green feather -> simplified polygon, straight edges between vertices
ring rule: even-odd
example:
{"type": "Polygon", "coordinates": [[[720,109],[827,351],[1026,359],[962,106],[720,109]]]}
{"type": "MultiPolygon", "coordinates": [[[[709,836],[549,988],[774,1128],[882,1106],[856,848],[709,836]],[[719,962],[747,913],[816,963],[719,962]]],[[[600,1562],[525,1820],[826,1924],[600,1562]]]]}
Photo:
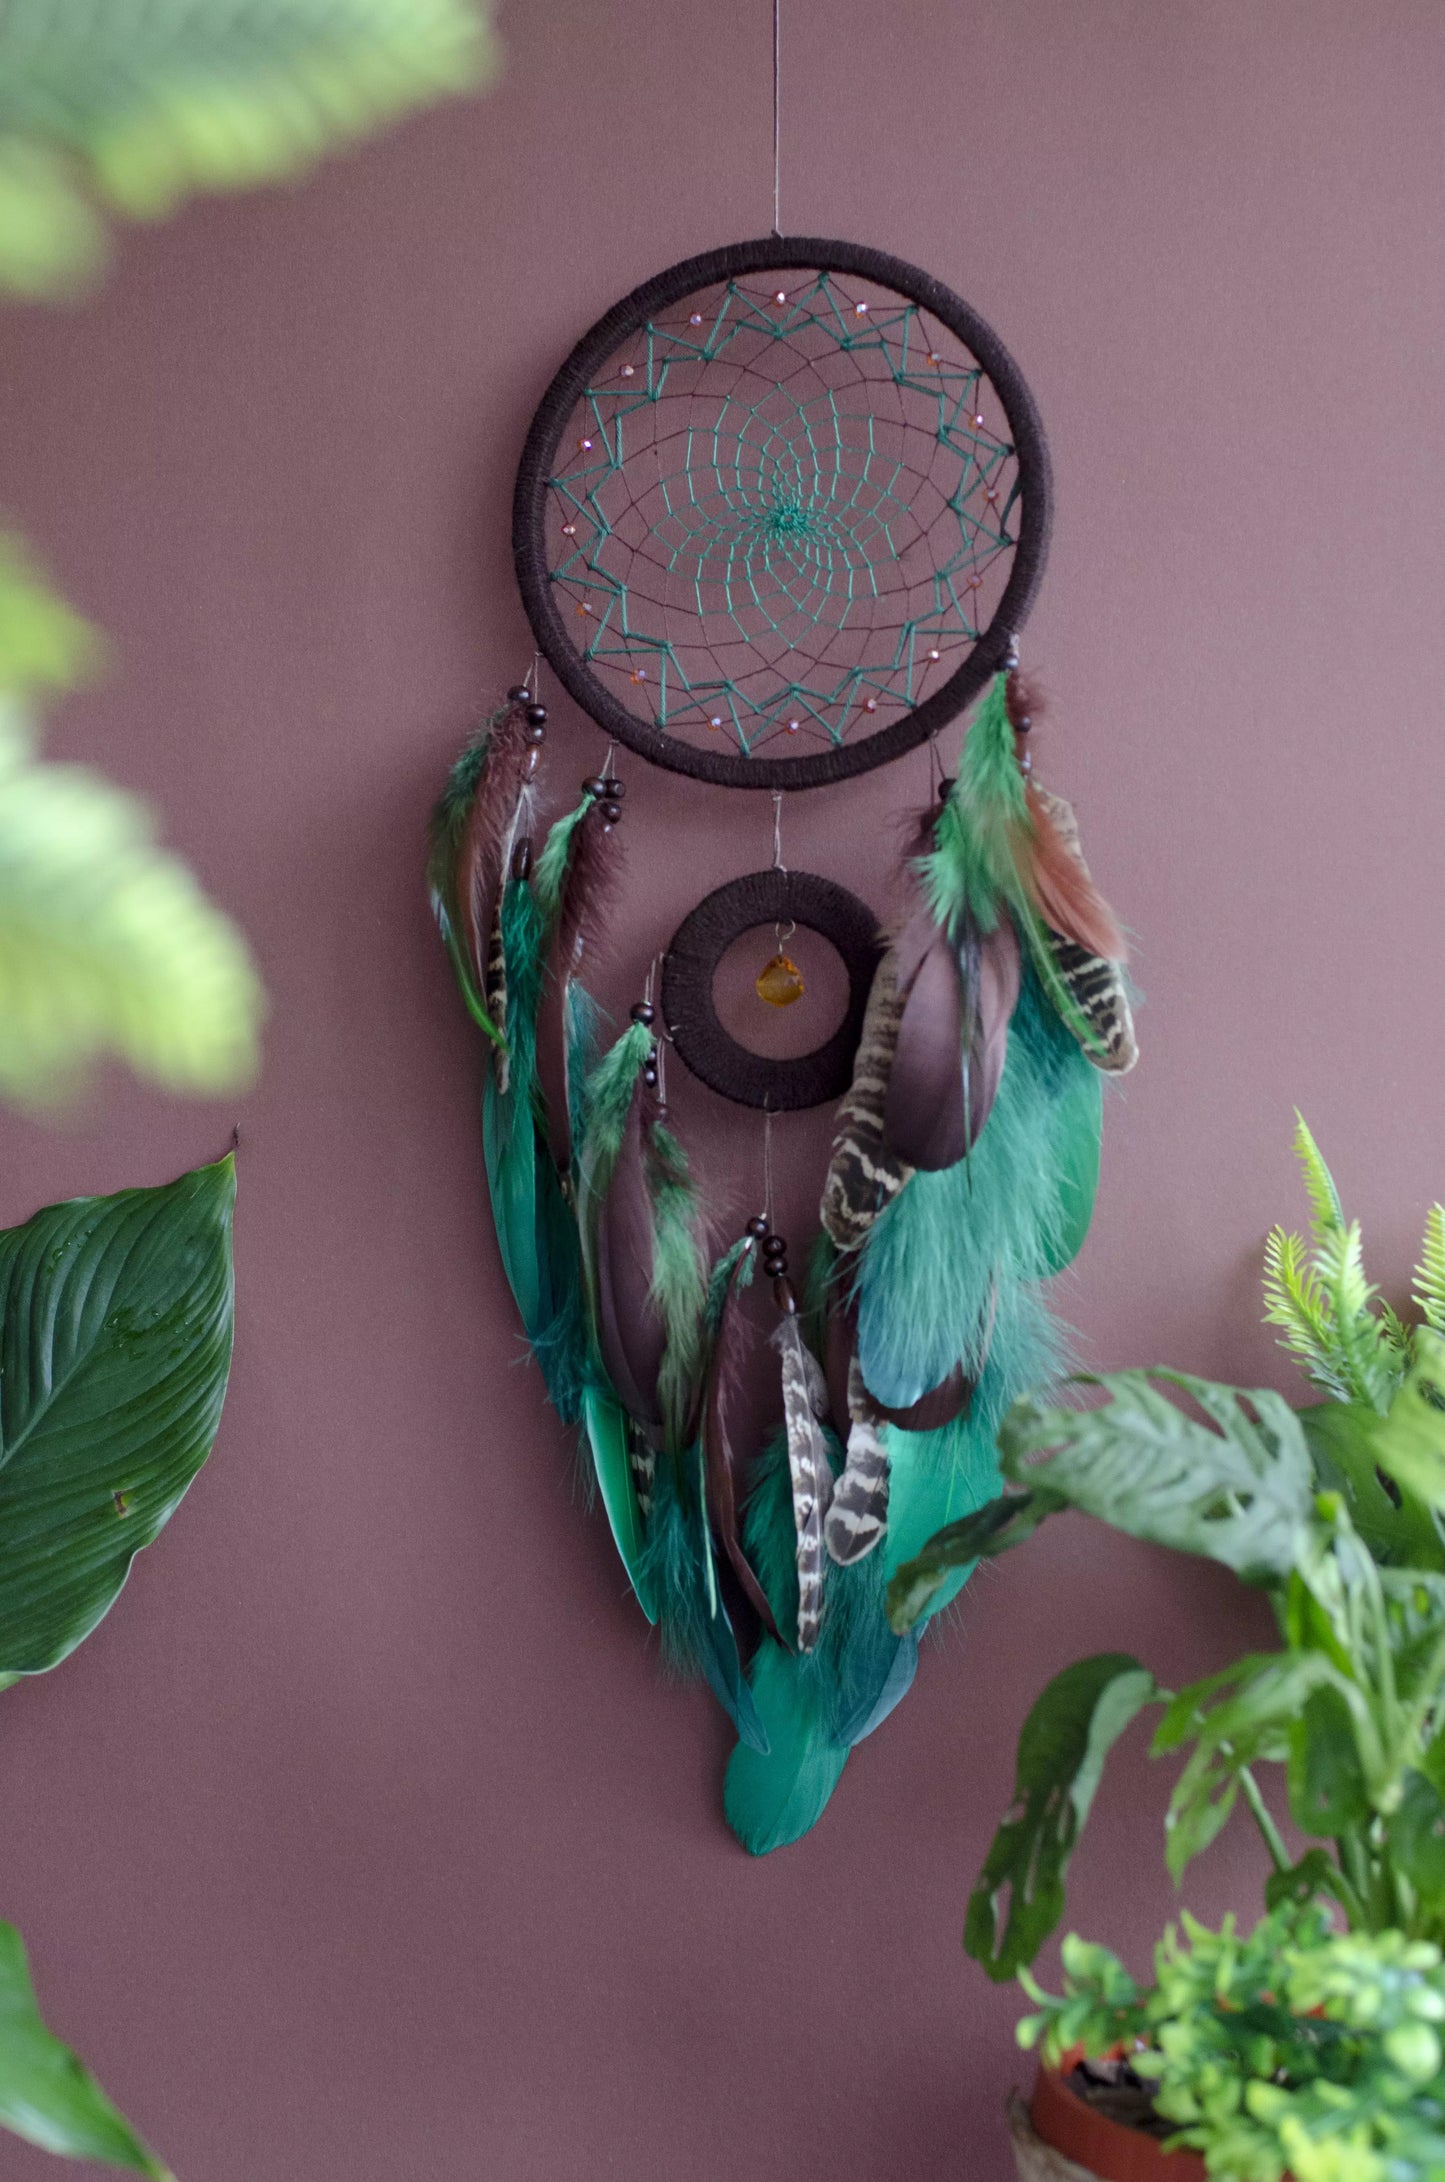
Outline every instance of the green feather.
{"type": "Polygon", "coordinates": [[[1050,1354],[1047,1313],[1031,1286],[1058,1264],[1077,1227],[1079,1208],[1078,1110],[1086,1094],[1070,1092],[1075,1073],[1095,1074],[1026,969],[1011,1027],[1007,1059],[993,1109],[968,1158],[945,1170],[917,1173],[875,1223],[862,1252],[857,1284],[860,1361],[870,1393],[890,1407],[908,1407],[963,1363],[972,1373],[996,1346],[1022,1342],[1047,1365],[1050,1354]],[[1067,1130],[1059,1142],[1061,1114],[1067,1130]]]}
{"type": "Polygon", "coordinates": [[[652,1507],[640,1568],[647,1595],[656,1602],[664,1663],[676,1673],[702,1673],[734,1724],[743,1743],[759,1754],[767,1753],[769,1737],[744,1674],[733,1627],[717,1590],[713,1551],[702,1498],[700,1456],[696,1449],[659,1459],[654,1481],[652,1507]]]}
{"type": "Polygon", "coordinates": [[[550,829],[534,869],[533,884],[538,910],[544,931],[555,921],[560,904],[572,850],[573,836],[590,808],[591,798],[585,796],[580,804],[554,822],[550,829]]]}
{"type": "Polygon", "coordinates": [[[966,916],[986,932],[994,928],[1006,904],[1048,1002],[1087,1052],[1105,1053],[1106,1043],[1078,1006],[1058,966],[1047,929],[1019,874],[1018,852],[1032,830],[1025,785],[1015,752],[1015,736],[1006,705],[1006,676],[996,675],[967,733],[954,786],[934,825],[934,847],[915,866],[936,921],[954,937],[966,916]]]}
{"type": "Polygon", "coordinates": [[[758,1857],[801,1838],[817,1822],[833,1792],[848,1756],[847,1746],[832,1741],[824,1715],[822,1694],[816,1682],[799,1671],[798,1659],[766,1636],[760,1643],[751,1668],[751,1692],[768,1747],[766,1756],[740,1742],[729,1759],[724,1786],[724,1810],[730,1828],[745,1849],[758,1857]]]}
{"type": "Polygon", "coordinates": [[[618,1401],[598,1383],[585,1388],[582,1400],[585,1430],[598,1487],[617,1548],[635,1593],[649,1622],[656,1623],[659,1616],[645,1562],[646,1540],[632,1475],[629,1420],[618,1401]]]}

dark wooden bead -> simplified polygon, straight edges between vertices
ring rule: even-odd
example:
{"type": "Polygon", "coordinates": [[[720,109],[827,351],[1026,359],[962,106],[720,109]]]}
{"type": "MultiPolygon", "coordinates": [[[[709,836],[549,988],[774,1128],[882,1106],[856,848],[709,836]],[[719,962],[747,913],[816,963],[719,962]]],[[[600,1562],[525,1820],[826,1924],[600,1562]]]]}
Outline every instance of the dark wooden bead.
{"type": "Polygon", "coordinates": [[[746,1222],[746,1230],[747,1234],[757,1240],[763,1240],[769,1233],[769,1227],[766,1218],[761,1215],[755,1215],[746,1222]]]}
{"type": "Polygon", "coordinates": [[[644,1066],[642,1073],[643,1083],[650,1088],[656,1088],[658,1081],[658,1072],[655,1066],[644,1066]]]}
{"type": "Polygon", "coordinates": [[[1029,713],[1021,713],[1011,721],[1016,734],[1028,734],[1031,730],[1033,722],[1029,713]]]}
{"type": "Polygon", "coordinates": [[[600,802],[600,810],[605,821],[610,825],[619,823],[622,813],[622,806],[616,801],[609,798],[600,802]]]}
{"type": "Polygon", "coordinates": [[[595,798],[601,798],[605,793],[604,783],[599,776],[589,776],[582,781],[582,788],[584,793],[595,798]]]}
{"type": "Polygon", "coordinates": [[[532,840],[528,837],[520,840],[515,845],[511,860],[511,877],[518,881],[525,881],[530,877],[533,855],[532,840]]]}
{"type": "Polygon", "coordinates": [[[518,685],[509,689],[507,693],[508,702],[512,704],[526,704],[530,700],[531,692],[527,685],[518,685]]]}
{"type": "Polygon", "coordinates": [[[536,723],[529,725],[527,732],[527,741],[536,748],[540,748],[546,738],[546,731],[545,726],[536,723]]]}
{"type": "Polygon", "coordinates": [[[603,792],[612,800],[616,801],[620,800],[625,796],[626,790],[625,784],[615,776],[608,776],[603,778],[602,782],[603,792]]]}
{"type": "Polygon", "coordinates": [[[547,709],[539,703],[533,703],[527,706],[526,715],[528,722],[534,726],[544,725],[547,719],[547,709]]]}
{"type": "Polygon", "coordinates": [[[939,784],[939,800],[941,804],[947,802],[953,790],[955,783],[953,777],[944,777],[939,784]]]}
{"type": "Polygon", "coordinates": [[[634,1004],[630,1011],[631,1022],[649,1027],[655,1019],[655,1010],[650,1002],[643,1000],[634,1004]]]}

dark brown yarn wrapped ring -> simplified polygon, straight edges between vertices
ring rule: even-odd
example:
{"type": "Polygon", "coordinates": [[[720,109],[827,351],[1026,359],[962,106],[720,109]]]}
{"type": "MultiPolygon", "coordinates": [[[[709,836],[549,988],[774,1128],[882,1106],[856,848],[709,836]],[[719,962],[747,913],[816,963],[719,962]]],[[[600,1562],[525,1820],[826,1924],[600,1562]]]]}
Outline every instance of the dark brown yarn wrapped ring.
{"type": "Polygon", "coordinates": [[[663,958],[661,981],[662,1020],[678,1056],[697,1079],[736,1103],[772,1111],[801,1110],[840,1099],[849,1086],[871,985],[882,951],[877,918],[864,902],[835,882],[813,874],[773,868],[748,874],[717,889],[692,910],[674,935],[663,958]],[[826,938],[845,964],[850,994],[843,1021],[829,1039],[810,1053],[791,1059],[770,1059],[751,1052],[724,1029],[713,1005],[713,981],[719,962],[733,942],[745,932],[792,921],[826,938]]]}

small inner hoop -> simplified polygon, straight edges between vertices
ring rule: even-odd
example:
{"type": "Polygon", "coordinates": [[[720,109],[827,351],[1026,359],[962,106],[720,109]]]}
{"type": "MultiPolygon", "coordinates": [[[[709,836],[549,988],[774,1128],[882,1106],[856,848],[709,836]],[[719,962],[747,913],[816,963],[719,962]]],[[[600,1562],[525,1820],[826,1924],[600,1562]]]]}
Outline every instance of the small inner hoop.
{"type": "Polygon", "coordinates": [[[728,785],[802,787],[865,770],[916,745],[965,705],[994,668],[1024,616],[1041,566],[1049,515],[1047,454],[1027,387],[994,335],[959,298],[911,266],[850,245],[771,239],[687,261],[625,299],[586,337],[549,390],[532,428],[518,480],[514,536],[519,578],[538,640],[565,685],[608,732],[659,763],[728,785]]]}
{"type": "Polygon", "coordinates": [[[673,937],[663,958],[661,992],[664,1025],[679,1057],[700,1081],[737,1103],[774,1111],[800,1110],[839,1099],[849,1085],[872,980],[881,955],[877,919],[865,903],[837,883],[813,874],[775,868],[749,874],[717,889],[690,912],[673,937]],[[838,1029],[813,1051],[791,1059],[774,1059],[752,1052],[723,1028],[716,1011],[712,989],[718,964],[732,943],[744,932],[789,920],[825,937],[841,959],[848,976],[848,1005],[838,1029]]]}

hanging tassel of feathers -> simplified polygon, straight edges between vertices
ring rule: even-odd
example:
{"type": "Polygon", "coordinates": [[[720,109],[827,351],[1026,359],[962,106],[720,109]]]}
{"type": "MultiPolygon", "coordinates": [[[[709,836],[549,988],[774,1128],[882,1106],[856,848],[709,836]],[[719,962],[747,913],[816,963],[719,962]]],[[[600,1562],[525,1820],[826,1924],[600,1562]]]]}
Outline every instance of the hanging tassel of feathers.
{"type": "MultiPolygon", "coordinates": [[[[1071,812],[1030,782],[1016,750],[1032,699],[1013,677],[998,677],[970,728],[956,784],[929,820],[914,868],[924,899],[886,953],[876,976],[851,1088],[841,1108],[820,1211],[830,1246],[817,1263],[833,1415],[848,1444],[823,1527],[828,1560],[813,1652],[790,1654],[765,1638],[751,1672],[772,1755],[737,1750],[729,1767],[725,1806],[737,1836],[757,1854],[797,1837],[819,1816],[852,1742],[877,1727],[911,1682],[917,1648],[892,1642],[881,1600],[888,1576],[937,1529],[996,1493],[995,1431],[1012,1399],[1064,1367],[1064,1341],[1041,1296],[1040,1283],[1071,1260],[1087,1230],[1098,1166],[1101,1075],[1133,1056],[1118,927],[1083,865],[1071,812]],[[846,1613],[847,1647],[833,1649],[846,1613]]],[[[753,1498],[744,1537],[784,1629],[789,1601],[778,1594],[783,1522],[776,1481],[753,1498]]]]}
{"type": "Polygon", "coordinates": [[[578,982],[584,957],[597,951],[621,876],[621,845],[604,801],[588,793],[578,807],[552,827],[537,866],[535,891],[546,928],[546,958],[536,1019],[536,1086],[547,1146],[558,1173],[570,1176],[581,1077],[572,1065],[580,1028],[579,1008],[587,1008],[578,982]]]}

